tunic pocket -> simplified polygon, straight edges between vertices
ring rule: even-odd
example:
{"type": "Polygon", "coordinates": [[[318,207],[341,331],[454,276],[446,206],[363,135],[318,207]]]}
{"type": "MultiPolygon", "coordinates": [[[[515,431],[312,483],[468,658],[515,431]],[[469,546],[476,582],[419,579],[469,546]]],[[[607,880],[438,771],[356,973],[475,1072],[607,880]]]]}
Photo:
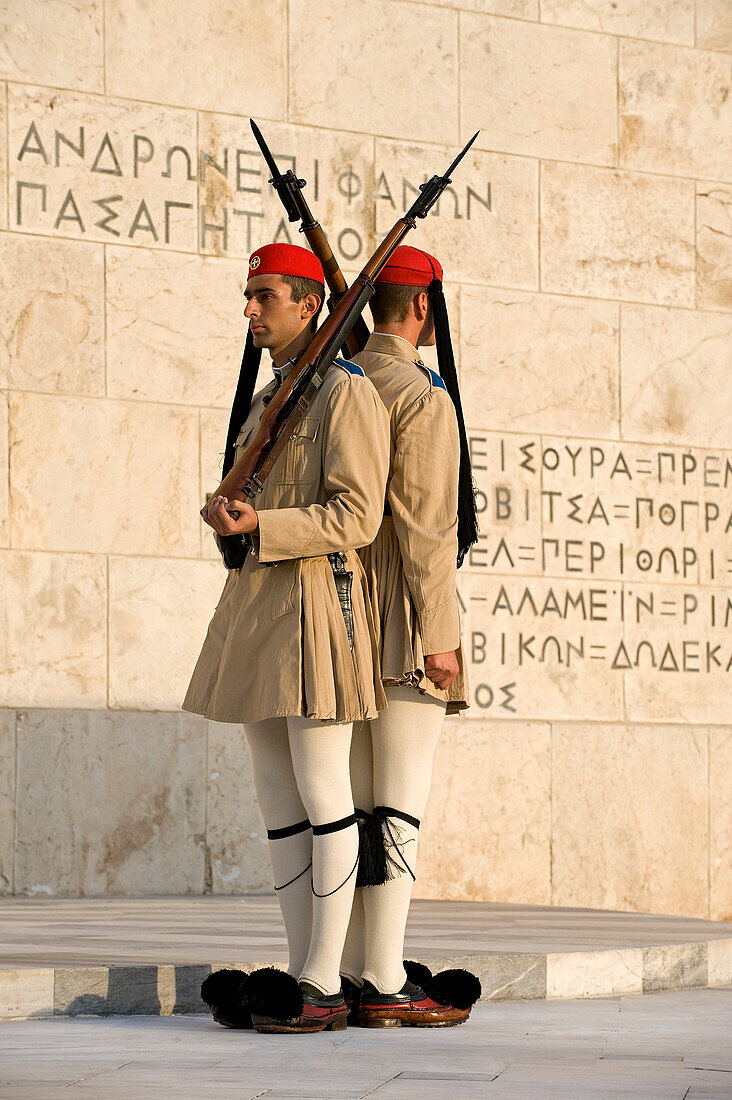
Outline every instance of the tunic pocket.
{"type": "Polygon", "coordinates": [[[290,436],[285,453],[285,478],[286,482],[303,483],[312,482],[320,476],[320,451],[316,444],[320,426],[320,418],[304,417],[296,427],[290,436]]]}
{"type": "Polygon", "coordinates": [[[283,561],[267,567],[268,580],[272,621],[295,610],[295,585],[297,578],[297,561],[283,561]]]}

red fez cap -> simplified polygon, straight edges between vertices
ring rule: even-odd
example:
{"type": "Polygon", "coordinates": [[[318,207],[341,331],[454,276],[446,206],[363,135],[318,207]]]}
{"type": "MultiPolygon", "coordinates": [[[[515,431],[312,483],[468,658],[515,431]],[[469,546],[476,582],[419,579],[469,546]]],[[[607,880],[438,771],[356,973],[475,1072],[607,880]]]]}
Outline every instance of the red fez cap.
{"type": "Polygon", "coordinates": [[[389,260],[376,279],[376,283],[388,283],[400,285],[426,287],[435,279],[442,281],[443,275],[442,267],[437,259],[429,254],[412,246],[403,245],[396,248],[389,260]]]}
{"type": "Polygon", "coordinates": [[[265,245],[255,250],[250,256],[248,275],[289,275],[311,279],[324,285],[325,281],[322,265],[315,255],[307,248],[287,243],[275,243],[265,245]]]}

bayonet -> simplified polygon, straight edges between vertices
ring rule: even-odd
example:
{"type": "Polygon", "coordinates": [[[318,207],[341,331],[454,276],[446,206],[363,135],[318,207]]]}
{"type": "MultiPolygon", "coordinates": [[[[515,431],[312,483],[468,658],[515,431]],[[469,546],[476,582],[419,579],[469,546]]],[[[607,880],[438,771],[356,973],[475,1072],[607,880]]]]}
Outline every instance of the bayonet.
{"type": "Polygon", "coordinates": [[[441,176],[436,175],[424,183],[420,185],[420,194],[404,217],[405,222],[417,218],[425,218],[430,209],[439,198],[446,187],[450,184],[453,171],[465,156],[481,132],[477,131],[453,161],[445,173],[441,176]]]}

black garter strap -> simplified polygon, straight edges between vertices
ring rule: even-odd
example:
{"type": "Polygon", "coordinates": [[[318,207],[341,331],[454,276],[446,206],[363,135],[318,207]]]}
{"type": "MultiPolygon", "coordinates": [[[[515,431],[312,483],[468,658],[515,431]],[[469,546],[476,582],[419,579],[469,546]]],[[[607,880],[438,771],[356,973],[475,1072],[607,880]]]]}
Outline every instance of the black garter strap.
{"type": "MultiPolygon", "coordinates": [[[[278,829],[267,829],[266,833],[268,840],[278,840],[290,837],[302,833],[310,828],[310,821],[307,819],[296,824],[278,829]]],[[[304,869],[287,882],[279,886],[275,885],[274,889],[276,892],[284,889],[298,880],[312,867],[312,861],[311,859],[304,869]]]]}
{"type": "Polygon", "coordinates": [[[387,806],[375,806],[373,812],[373,816],[378,817],[395,817],[409,824],[419,831],[421,822],[417,818],[395,808],[387,806]]]}
{"type": "Polygon", "coordinates": [[[268,840],[274,840],[283,839],[303,832],[310,828],[310,823],[308,819],[294,825],[278,829],[267,829],[266,833],[268,840]]]}
{"type": "Polygon", "coordinates": [[[274,888],[275,892],[279,891],[284,889],[298,880],[312,867],[312,858],[303,870],[287,882],[279,886],[275,885],[274,888]]]}
{"type": "MultiPolygon", "coordinates": [[[[343,830],[357,824],[359,815],[355,812],[350,815],[332,822],[312,827],[314,836],[319,836],[331,834],[343,830]]],[[[332,891],[323,894],[317,893],[311,878],[311,888],[314,896],[320,898],[326,898],[331,896],[344,887],[356,872],[359,863],[360,853],[358,851],[355,864],[343,882],[332,891]]]]}
{"type": "Polygon", "coordinates": [[[350,815],[332,822],[321,825],[312,825],[313,836],[325,835],[339,831],[349,827],[357,823],[358,818],[355,812],[350,815]]]}

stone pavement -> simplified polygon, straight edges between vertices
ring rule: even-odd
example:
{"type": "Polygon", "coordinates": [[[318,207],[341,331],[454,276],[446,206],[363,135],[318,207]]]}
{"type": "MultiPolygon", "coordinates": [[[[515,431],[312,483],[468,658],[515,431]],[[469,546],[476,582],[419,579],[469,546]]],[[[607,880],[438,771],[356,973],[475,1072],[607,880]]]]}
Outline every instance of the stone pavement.
{"type": "MultiPolygon", "coordinates": [[[[246,968],[286,962],[284,934],[275,897],[192,897],[154,898],[48,898],[7,897],[0,900],[0,1019],[38,1018],[52,1015],[173,1014],[200,1012],[199,985],[210,969],[228,965],[246,968]]],[[[715,922],[692,918],[594,910],[470,902],[414,901],[410,913],[405,953],[435,968],[463,965],[479,974],[485,1000],[602,997],[732,984],[732,922],[715,922]]]]}
{"type": "Polygon", "coordinates": [[[66,1097],[134,1100],[138,1098],[268,1100],[348,1100],[367,1097],[376,1100],[570,1100],[732,1100],[732,987],[593,1000],[500,1002],[477,1005],[470,1020],[462,1027],[440,1030],[404,1029],[382,1032],[355,1028],[312,1036],[268,1036],[219,1028],[208,1016],[58,1019],[0,1023],[0,1096],[5,1100],[55,1100],[66,1097]]]}

